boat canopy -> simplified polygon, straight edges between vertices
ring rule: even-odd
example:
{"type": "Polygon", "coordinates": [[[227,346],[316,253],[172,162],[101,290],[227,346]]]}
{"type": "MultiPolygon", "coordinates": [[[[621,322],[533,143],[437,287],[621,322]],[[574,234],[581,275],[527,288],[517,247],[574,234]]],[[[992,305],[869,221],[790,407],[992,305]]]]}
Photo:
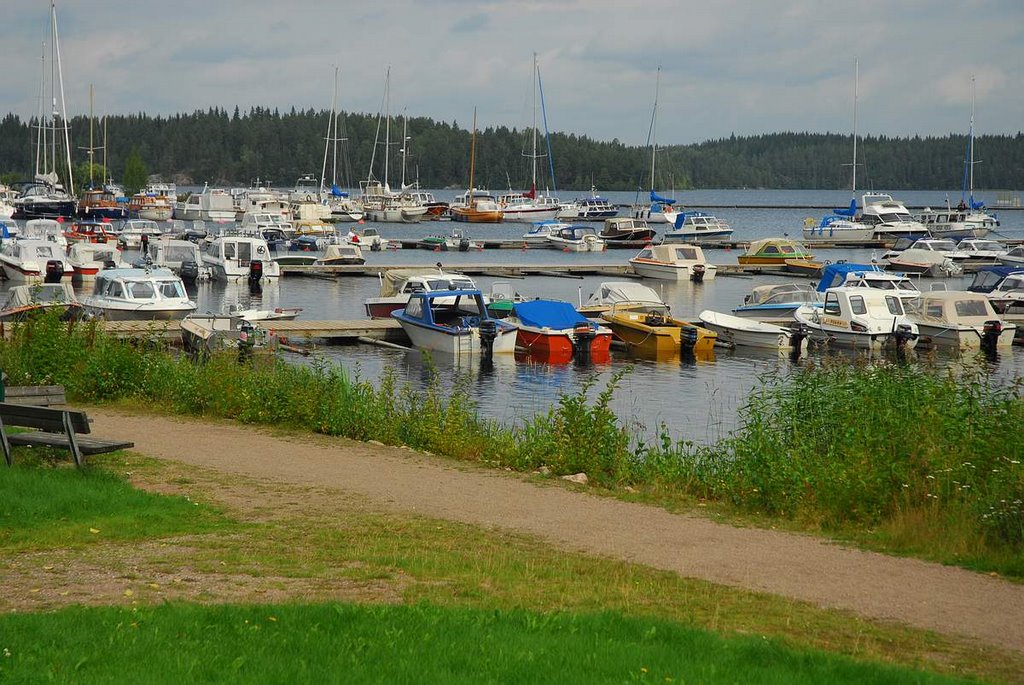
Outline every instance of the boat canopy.
{"type": "Polygon", "coordinates": [[[980,292],[985,293],[992,292],[1003,280],[1012,275],[1017,275],[1024,276],[1024,268],[1019,267],[1001,266],[992,266],[980,268],[975,272],[974,280],[967,289],[972,292],[980,292]]]}
{"type": "Polygon", "coordinates": [[[332,184],[331,191],[331,195],[335,197],[347,197],[350,195],[345,191],[341,190],[336,184],[332,184]]]}
{"type": "Polygon", "coordinates": [[[587,303],[588,306],[599,305],[607,305],[625,302],[638,302],[663,304],[661,297],[652,288],[633,282],[602,282],[597,290],[592,294],[587,303]]]}
{"type": "Polygon", "coordinates": [[[856,198],[851,199],[849,208],[837,208],[833,210],[834,214],[844,217],[852,217],[856,216],[857,207],[856,198]]]}
{"type": "Polygon", "coordinates": [[[514,304],[513,309],[514,313],[524,325],[539,328],[547,328],[555,330],[561,330],[575,327],[577,325],[589,325],[587,320],[569,302],[539,299],[514,304]]]}
{"type": "Polygon", "coordinates": [[[877,265],[849,263],[837,263],[825,265],[821,278],[816,288],[818,292],[823,292],[829,288],[839,286],[846,280],[846,276],[852,273],[856,274],[866,272],[878,272],[882,271],[877,265]]]}
{"type": "Polygon", "coordinates": [[[62,283],[38,284],[12,287],[9,292],[8,300],[2,309],[11,309],[38,304],[69,304],[78,303],[71,283],[64,282],[62,283]]]}
{"type": "Polygon", "coordinates": [[[654,203],[666,204],[671,205],[677,201],[674,199],[670,199],[659,196],[655,191],[651,190],[649,196],[651,202],[654,203]]]}

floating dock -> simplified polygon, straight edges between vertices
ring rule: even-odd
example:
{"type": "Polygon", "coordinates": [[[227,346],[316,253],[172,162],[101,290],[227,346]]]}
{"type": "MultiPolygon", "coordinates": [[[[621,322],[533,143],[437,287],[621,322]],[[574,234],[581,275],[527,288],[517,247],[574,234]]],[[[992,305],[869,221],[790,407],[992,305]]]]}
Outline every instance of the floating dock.
{"type": "MultiPolygon", "coordinates": [[[[358,319],[354,320],[283,320],[255,322],[260,328],[281,338],[297,341],[307,338],[317,338],[339,343],[354,343],[367,340],[377,340],[401,344],[409,341],[398,321],[391,319],[358,319]]],[[[146,338],[179,339],[181,334],[180,321],[107,321],[101,323],[107,333],[119,338],[146,338]]]]}

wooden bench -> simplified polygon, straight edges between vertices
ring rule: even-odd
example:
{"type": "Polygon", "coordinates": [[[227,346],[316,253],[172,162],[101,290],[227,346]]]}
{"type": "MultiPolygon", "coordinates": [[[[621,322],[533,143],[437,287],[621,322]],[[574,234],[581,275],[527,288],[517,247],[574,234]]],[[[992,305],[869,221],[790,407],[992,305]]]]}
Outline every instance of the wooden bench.
{"type": "Polygon", "coordinates": [[[11,445],[45,446],[62,447],[70,450],[78,467],[83,467],[83,455],[99,454],[134,447],[134,442],[77,437],[78,435],[91,433],[90,422],[84,412],[38,406],[31,406],[4,402],[0,404],[0,440],[7,465],[12,466],[11,445]],[[30,432],[6,435],[5,426],[13,426],[38,429],[30,432]]]}
{"type": "Polygon", "coordinates": [[[41,406],[66,405],[66,399],[64,385],[28,385],[26,386],[9,386],[5,388],[3,401],[14,404],[41,406]]]}

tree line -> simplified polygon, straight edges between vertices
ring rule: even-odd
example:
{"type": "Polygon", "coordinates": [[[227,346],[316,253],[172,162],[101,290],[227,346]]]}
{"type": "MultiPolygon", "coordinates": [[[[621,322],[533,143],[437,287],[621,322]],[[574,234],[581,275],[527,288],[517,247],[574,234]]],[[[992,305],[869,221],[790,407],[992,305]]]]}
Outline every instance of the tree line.
{"type": "MultiPolygon", "coordinates": [[[[328,158],[327,183],[337,176],[339,187],[352,188],[370,175],[384,181],[383,154],[389,153],[388,182],[396,188],[402,180],[402,154],[405,150],[405,180],[428,188],[465,187],[468,182],[471,132],[457,124],[420,117],[391,121],[391,145],[384,146],[384,124],[376,114],[338,113],[337,135],[328,135],[329,111],[291,111],[254,107],[247,112],[219,108],[157,117],[142,113],[106,116],[108,162],[115,180],[123,177],[132,154],[135,174],[140,167],[178,184],[247,185],[259,179],[287,188],[302,174],[320,175],[327,137],[338,158],[328,158]],[[403,127],[409,139],[402,145],[403,127]]],[[[849,134],[787,132],[752,136],[734,136],[690,145],[665,146],[657,151],[656,187],[661,190],[704,188],[842,189],[850,187],[852,140],[849,134]]],[[[858,141],[858,184],[859,188],[956,190],[960,187],[967,143],[964,133],[939,137],[907,137],[865,136],[858,141]]],[[[650,149],[556,131],[538,149],[538,187],[560,190],[633,190],[650,186],[650,149]]],[[[531,173],[530,131],[495,125],[477,133],[475,185],[495,190],[529,188],[531,173]]],[[[1024,132],[1013,135],[985,135],[976,137],[976,157],[984,161],[975,168],[975,186],[988,189],[1018,189],[1024,176],[1024,132]]],[[[34,168],[36,121],[8,114],[0,122],[0,171],[4,180],[29,179],[34,168]]],[[[89,119],[81,115],[70,120],[74,164],[86,164],[80,141],[89,141],[89,119]]]]}

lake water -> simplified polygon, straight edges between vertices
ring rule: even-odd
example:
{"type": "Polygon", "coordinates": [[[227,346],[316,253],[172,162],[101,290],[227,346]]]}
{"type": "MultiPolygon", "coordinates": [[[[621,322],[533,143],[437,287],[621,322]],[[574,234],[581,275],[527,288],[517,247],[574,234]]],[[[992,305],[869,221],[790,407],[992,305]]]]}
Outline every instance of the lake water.
{"type": "MultiPolygon", "coordinates": [[[[674,437],[704,442],[721,438],[736,426],[736,412],[765,373],[788,373],[794,366],[785,356],[739,349],[734,351],[717,350],[713,361],[661,363],[637,361],[615,354],[611,364],[591,369],[567,365],[550,366],[499,359],[490,371],[474,367],[455,367],[439,358],[433,363],[445,385],[462,378],[484,415],[514,422],[548,410],[563,393],[575,393],[590,376],[598,375],[595,393],[613,373],[630,366],[613,401],[616,412],[643,434],[652,438],[663,423],[674,437]]],[[[348,319],[364,317],[363,300],[379,293],[377,278],[353,277],[333,280],[295,277],[265,287],[261,296],[251,296],[246,287],[210,283],[200,284],[195,294],[200,311],[221,311],[231,304],[269,308],[278,306],[303,308],[301,319],[348,319]]],[[[798,238],[805,216],[821,217],[823,210],[779,208],[788,205],[848,205],[850,193],[825,191],[707,190],[679,194],[685,203],[716,206],[713,213],[732,224],[736,241],[789,234],[798,238]],[[770,209],[741,209],[735,205],[770,205],[770,209]]],[[[382,253],[365,252],[368,265],[431,265],[440,260],[446,269],[457,270],[460,264],[555,264],[578,263],[623,264],[633,254],[627,250],[575,254],[542,249],[520,250],[510,249],[468,253],[401,250],[382,253]]],[[[738,305],[755,284],[784,282],[775,276],[722,276],[703,284],[643,281],[661,292],[675,315],[694,319],[704,308],[727,312],[738,305]]],[[[374,380],[387,368],[414,386],[422,387],[432,372],[418,354],[363,345],[321,346],[319,355],[365,379],[374,380]]],[[[496,280],[509,281],[523,296],[565,299],[575,303],[588,297],[602,280],[615,280],[601,277],[568,278],[536,277],[518,279],[474,278],[486,292],[496,280]]],[[[386,238],[413,238],[452,230],[449,222],[429,222],[416,225],[378,225],[386,238]]],[[[1024,348],[1016,347],[988,366],[994,375],[1008,380],[1024,372],[1024,348]]],[[[517,238],[527,230],[523,224],[500,224],[492,226],[460,225],[471,237],[517,238]]],[[[911,206],[945,206],[945,192],[903,192],[893,195],[911,206]]],[[[1024,211],[1009,211],[1000,213],[1002,237],[1024,239],[1024,211]]],[[[818,259],[870,261],[871,250],[818,250],[818,259]]],[[[735,263],[738,250],[708,249],[708,258],[715,263],[735,263]]],[[[632,203],[633,193],[605,193],[614,203],[632,203]]],[[[970,282],[968,278],[948,281],[950,290],[970,282]]],[[[454,191],[434,191],[439,198],[448,199],[454,191]]],[[[309,363],[308,359],[294,357],[295,363],[309,363]]],[[[561,193],[564,200],[575,194],[561,193]]]]}

